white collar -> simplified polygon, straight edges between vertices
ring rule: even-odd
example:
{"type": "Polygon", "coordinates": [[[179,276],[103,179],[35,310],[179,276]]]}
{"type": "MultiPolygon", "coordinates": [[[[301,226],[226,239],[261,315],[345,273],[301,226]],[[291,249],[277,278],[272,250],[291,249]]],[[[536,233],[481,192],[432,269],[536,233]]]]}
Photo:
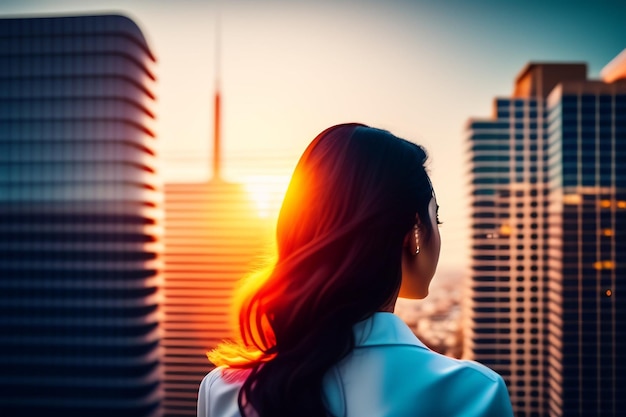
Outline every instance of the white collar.
{"type": "Polygon", "coordinates": [[[360,322],[354,325],[353,329],[355,337],[355,348],[385,345],[409,345],[419,347],[430,350],[414,334],[404,321],[394,314],[387,312],[376,312],[367,319],[360,322]]]}

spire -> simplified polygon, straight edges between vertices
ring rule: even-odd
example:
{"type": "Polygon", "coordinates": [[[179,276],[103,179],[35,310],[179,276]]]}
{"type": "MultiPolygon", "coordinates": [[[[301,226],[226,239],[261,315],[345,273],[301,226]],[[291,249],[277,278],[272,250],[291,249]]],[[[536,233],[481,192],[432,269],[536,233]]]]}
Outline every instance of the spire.
{"type": "Polygon", "coordinates": [[[219,9],[216,16],[215,49],[215,69],[214,114],[213,152],[213,180],[221,180],[221,90],[220,80],[221,74],[221,57],[220,18],[219,9]]]}

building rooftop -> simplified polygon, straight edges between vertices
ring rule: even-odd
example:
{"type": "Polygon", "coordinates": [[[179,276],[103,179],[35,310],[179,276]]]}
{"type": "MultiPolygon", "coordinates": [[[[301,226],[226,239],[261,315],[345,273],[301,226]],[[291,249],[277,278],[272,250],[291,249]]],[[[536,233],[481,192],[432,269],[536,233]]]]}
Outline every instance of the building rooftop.
{"type": "Polygon", "coordinates": [[[587,78],[587,64],[574,62],[568,63],[553,63],[529,62],[516,77],[513,98],[547,97],[554,87],[560,83],[566,81],[585,81],[587,78]]]}
{"type": "Polygon", "coordinates": [[[602,80],[607,83],[612,83],[618,80],[626,80],[626,48],[613,59],[601,70],[600,75],[602,80]]]}

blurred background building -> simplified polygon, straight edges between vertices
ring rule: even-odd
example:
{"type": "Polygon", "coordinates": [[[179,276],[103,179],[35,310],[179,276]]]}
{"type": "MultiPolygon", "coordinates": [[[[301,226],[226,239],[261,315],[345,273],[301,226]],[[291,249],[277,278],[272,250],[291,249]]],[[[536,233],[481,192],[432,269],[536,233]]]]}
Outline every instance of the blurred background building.
{"type": "Polygon", "coordinates": [[[159,260],[162,220],[162,190],[158,183],[154,129],[154,58],[139,28],[128,18],[112,15],[92,16],[0,19],[0,416],[159,416],[162,398],[159,339],[159,260]]]}
{"type": "Polygon", "coordinates": [[[199,383],[214,366],[208,361],[206,353],[225,339],[237,337],[237,325],[231,318],[232,294],[238,283],[254,268],[262,265],[262,255],[268,252],[269,230],[257,215],[248,194],[242,185],[213,178],[210,182],[166,184],[165,189],[165,207],[166,211],[164,288],[163,313],[163,336],[165,377],[164,381],[165,393],[164,411],[166,416],[195,416],[199,383]]]}
{"type": "Polygon", "coordinates": [[[495,98],[493,117],[486,119],[471,119],[467,126],[467,150],[469,165],[472,247],[471,279],[464,309],[466,322],[464,344],[465,356],[486,364],[505,377],[517,416],[618,416],[624,407],[623,388],[626,384],[626,365],[617,359],[626,342],[626,305],[617,301],[626,289],[623,278],[626,268],[626,174],[626,51],[622,53],[603,70],[601,80],[588,80],[586,64],[530,63],[517,77],[512,98],[495,98]]]}
{"type": "Polygon", "coordinates": [[[231,316],[233,291],[241,280],[255,268],[263,266],[264,256],[270,256],[270,232],[272,224],[261,217],[250,194],[242,184],[227,181],[222,178],[221,160],[221,100],[218,81],[215,89],[213,153],[212,168],[212,178],[208,181],[192,183],[170,183],[165,185],[165,234],[163,322],[164,372],[164,411],[166,416],[195,416],[199,385],[203,378],[214,366],[208,361],[206,353],[225,339],[234,339],[237,335],[237,324],[231,316]]]}

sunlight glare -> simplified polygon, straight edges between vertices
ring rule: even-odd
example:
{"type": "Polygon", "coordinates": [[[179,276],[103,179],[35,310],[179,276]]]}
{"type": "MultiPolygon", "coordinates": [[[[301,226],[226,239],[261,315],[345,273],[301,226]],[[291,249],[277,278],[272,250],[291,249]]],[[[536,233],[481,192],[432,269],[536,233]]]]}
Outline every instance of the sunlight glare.
{"type": "Polygon", "coordinates": [[[259,217],[264,218],[272,218],[277,217],[281,204],[289,182],[290,176],[272,175],[257,175],[245,177],[244,181],[246,190],[255,204],[259,217]]]}

